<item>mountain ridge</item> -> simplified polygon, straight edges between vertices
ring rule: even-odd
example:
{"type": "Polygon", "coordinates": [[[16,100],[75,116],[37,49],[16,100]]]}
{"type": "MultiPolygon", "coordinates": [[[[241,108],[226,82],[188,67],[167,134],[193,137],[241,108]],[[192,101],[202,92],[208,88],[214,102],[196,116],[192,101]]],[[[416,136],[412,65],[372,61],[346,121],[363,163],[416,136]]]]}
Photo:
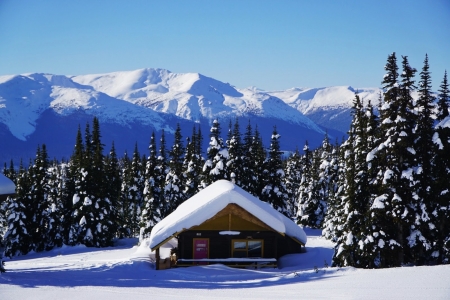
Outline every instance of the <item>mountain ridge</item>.
{"type": "MultiPolygon", "coordinates": [[[[168,146],[177,123],[183,123],[184,136],[189,136],[195,123],[205,132],[209,132],[209,127],[213,119],[219,118],[224,132],[230,121],[239,120],[242,132],[247,122],[258,126],[266,143],[275,125],[284,138],[284,149],[293,151],[296,145],[300,150],[307,139],[312,147],[319,144],[327,131],[331,138],[341,138],[348,129],[350,121],[348,112],[353,96],[347,87],[318,88],[312,89],[300,88],[271,92],[252,87],[242,89],[198,73],[173,73],[164,69],[147,68],[130,71],[71,76],[37,73],[6,76],[0,76],[0,124],[4,125],[0,130],[11,145],[21,145],[25,157],[32,157],[38,143],[49,142],[62,149],[62,153],[55,152],[56,157],[68,157],[76,135],[63,137],[65,131],[55,130],[45,119],[52,120],[62,126],[72,126],[68,132],[72,132],[95,116],[99,118],[102,126],[108,134],[104,135],[106,141],[116,140],[116,148],[123,139],[129,144],[118,151],[132,151],[131,141],[128,137],[135,137],[139,143],[141,152],[145,151],[152,131],[160,132],[163,128],[168,136],[168,146]],[[330,115],[320,122],[314,121],[314,113],[323,115],[324,110],[330,115]],[[336,131],[336,114],[341,114],[340,122],[345,129],[336,131]],[[325,95],[326,105],[321,105],[321,100],[316,95],[325,95]],[[60,145],[54,142],[46,136],[53,136],[60,141],[60,145]],[[337,106],[333,102],[333,91],[337,100],[337,106]]],[[[9,161],[12,152],[17,158],[17,153],[12,149],[2,150],[0,162],[9,161]]],[[[209,139],[205,136],[205,144],[209,139]]]]}

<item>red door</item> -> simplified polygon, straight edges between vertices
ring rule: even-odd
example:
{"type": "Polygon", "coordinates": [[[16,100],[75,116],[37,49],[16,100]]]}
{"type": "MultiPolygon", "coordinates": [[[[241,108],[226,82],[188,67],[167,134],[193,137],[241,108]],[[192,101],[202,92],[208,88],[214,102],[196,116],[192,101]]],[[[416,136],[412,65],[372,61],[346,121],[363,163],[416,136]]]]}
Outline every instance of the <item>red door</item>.
{"type": "Polygon", "coordinates": [[[205,259],[209,258],[209,253],[208,249],[209,245],[209,239],[207,239],[195,238],[193,242],[194,242],[194,249],[193,258],[196,259],[205,259]]]}

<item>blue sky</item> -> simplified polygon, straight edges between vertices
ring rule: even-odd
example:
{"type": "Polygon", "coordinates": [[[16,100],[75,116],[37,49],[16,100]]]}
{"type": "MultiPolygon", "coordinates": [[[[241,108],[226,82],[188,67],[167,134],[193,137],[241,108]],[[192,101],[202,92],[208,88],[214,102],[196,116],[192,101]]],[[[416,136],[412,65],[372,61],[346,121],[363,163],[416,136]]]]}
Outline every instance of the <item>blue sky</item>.
{"type": "Polygon", "coordinates": [[[440,85],[445,69],[450,70],[450,0],[444,0],[354,0],[315,1],[289,0],[266,1],[262,0],[177,0],[160,1],[144,0],[76,0],[0,0],[0,75],[40,72],[57,74],[74,75],[130,70],[149,67],[168,69],[173,72],[198,72],[239,87],[255,86],[266,90],[285,89],[292,87],[318,87],[338,85],[350,85],[356,88],[367,87],[379,87],[384,73],[383,67],[388,54],[395,51],[400,59],[401,55],[408,55],[412,66],[421,71],[425,54],[429,54],[434,89],[440,85]]]}

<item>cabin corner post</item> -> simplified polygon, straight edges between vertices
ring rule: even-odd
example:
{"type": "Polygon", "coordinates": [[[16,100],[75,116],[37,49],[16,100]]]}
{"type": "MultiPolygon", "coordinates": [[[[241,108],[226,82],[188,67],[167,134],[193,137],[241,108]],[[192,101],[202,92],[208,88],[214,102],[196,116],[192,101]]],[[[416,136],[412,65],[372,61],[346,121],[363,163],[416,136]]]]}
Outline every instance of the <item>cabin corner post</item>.
{"type": "Polygon", "coordinates": [[[155,252],[155,270],[159,270],[160,255],[160,251],[159,247],[158,247],[155,252]]]}

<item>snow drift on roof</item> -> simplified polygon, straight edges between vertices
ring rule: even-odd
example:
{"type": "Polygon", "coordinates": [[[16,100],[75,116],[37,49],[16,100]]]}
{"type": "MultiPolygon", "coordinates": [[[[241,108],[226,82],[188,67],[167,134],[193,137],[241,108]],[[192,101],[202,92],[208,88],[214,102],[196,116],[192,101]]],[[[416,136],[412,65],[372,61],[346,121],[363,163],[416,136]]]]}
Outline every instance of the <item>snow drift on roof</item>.
{"type": "Polygon", "coordinates": [[[229,204],[236,204],[252,214],[274,230],[287,235],[305,244],[306,244],[307,238],[302,228],[286,217],[274,209],[267,203],[261,201],[234,184],[226,180],[219,180],[198,193],[183,203],[172,213],[155,225],[151,232],[149,244],[152,249],[170,237],[181,231],[201,224],[215,215],[229,204]]]}
{"type": "Polygon", "coordinates": [[[15,186],[13,182],[8,178],[2,174],[0,172],[0,195],[14,194],[15,192],[15,186]]]}

